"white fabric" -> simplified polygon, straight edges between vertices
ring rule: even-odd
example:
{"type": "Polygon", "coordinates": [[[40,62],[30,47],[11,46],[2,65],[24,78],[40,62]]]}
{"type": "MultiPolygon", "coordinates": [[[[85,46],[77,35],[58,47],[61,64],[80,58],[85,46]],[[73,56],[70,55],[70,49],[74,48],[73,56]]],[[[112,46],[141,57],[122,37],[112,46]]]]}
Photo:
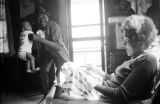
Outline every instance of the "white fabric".
{"type": "Polygon", "coordinates": [[[22,58],[22,60],[25,60],[26,54],[25,56],[26,53],[24,52],[27,52],[32,53],[32,49],[33,41],[30,41],[28,38],[28,36],[31,32],[33,35],[33,32],[31,31],[25,31],[21,33],[20,36],[20,45],[18,54],[19,58],[22,58]],[[25,53],[25,54],[24,55],[24,53],[25,53]],[[21,55],[22,55],[22,56],[21,57],[21,55]]]}
{"type": "Polygon", "coordinates": [[[26,61],[27,61],[26,56],[26,52],[22,51],[24,52],[19,52],[18,57],[23,60],[26,61]]]}
{"type": "Polygon", "coordinates": [[[131,3],[131,7],[136,13],[136,9],[137,9],[137,14],[145,14],[150,6],[152,5],[152,0],[126,0],[129,1],[131,3]],[[136,7],[137,7],[138,8],[136,8],[136,7]]]}
{"type": "MultiPolygon", "coordinates": [[[[65,77],[65,80],[63,80],[63,84],[61,80],[60,83],[61,81],[61,85],[67,94],[73,97],[80,98],[84,98],[90,100],[98,100],[100,95],[101,95],[98,91],[94,90],[93,87],[98,84],[102,84],[103,79],[102,75],[98,73],[99,69],[95,67],[89,68],[85,67],[81,67],[77,65],[74,63],[70,62],[66,62],[62,67],[62,72],[64,76],[62,77],[65,77]]],[[[62,78],[61,76],[60,78],[62,78]]]]}
{"type": "Polygon", "coordinates": [[[45,39],[45,33],[41,30],[39,30],[35,33],[40,36],[40,37],[45,39]]]}

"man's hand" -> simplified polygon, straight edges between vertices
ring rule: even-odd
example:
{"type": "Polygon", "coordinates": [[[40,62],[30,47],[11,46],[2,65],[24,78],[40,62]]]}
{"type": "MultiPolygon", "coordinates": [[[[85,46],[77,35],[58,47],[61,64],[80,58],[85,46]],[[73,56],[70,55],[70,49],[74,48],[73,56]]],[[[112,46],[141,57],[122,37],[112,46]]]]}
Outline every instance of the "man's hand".
{"type": "Polygon", "coordinates": [[[28,39],[32,41],[33,39],[33,33],[29,33],[28,35],[28,39]]]}
{"type": "Polygon", "coordinates": [[[62,46],[59,44],[50,40],[45,39],[39,36],[34,34],[33,37],[33,41],[36,41],[41,43],[45,45],[46,47],[47,45],[46,50],[53,51],[53,50],[56,51],[54,50],[59,51],[60,50],[62,46]]]}
{"type": "Polygon", "coordinates": [[[39,36],[34,34],[33,36],[33,40],[36,41],[40,41],[42,38],[39,36]]]}

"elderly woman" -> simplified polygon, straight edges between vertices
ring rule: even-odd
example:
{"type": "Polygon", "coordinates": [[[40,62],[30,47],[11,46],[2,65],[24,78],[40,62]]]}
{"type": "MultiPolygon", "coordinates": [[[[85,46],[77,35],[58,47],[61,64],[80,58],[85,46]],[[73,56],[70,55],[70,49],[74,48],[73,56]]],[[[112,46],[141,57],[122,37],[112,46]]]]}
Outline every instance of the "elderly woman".
{"type": "MultiPolygon", "coordinates": [[[[122,25],[122,29],[124,30],[124,46],[128,56],[131,56],[131,59],[128,61],[126,61],[122,64],[116,68],[115,73],[114,73],[110,75],[106,74],[105,77],[107,77],[107,80],[101,82],[101,85],[100,83],[96,83],[97,81],[93,84],[92,85],[93,90],[96,91],[99,98],[109,99],[123,103],[123,104],[132,101],[145,99],[149,97],[153,86],[153,80],[155,73],[157,69],[157,59],[153,55],[146,51],[154,40],[157,34],[157,30],[152,20],[148,17],[140,15],[133,15],[126,18],[122,25]]],[[[58,89],[64,89],[62,85],[62,88],[58,87],[52,87],[52,88],[46,97],[42,100],[41,104],[46,104],[46,103],[51,101],[51,99],[55,97],[62,98],[67,97],[65,96],[64,96],[66,91],[65,90],[61,90],[61,91],[58,89]]],[[[69,91],[74,92],[73,86],[69,91]]],[[[68,98],[72,99],[73,97],[69,95],[68,94],[68,98]]],[[[89,83],[89,80],[92,80],[92,78],[87,78],[89,83]]],[[[82,74],[81,76],[85,77],[87,76],[82,74]]],[[[74,74],[70,74],[73,76],[74,78],[74,74]]]]}

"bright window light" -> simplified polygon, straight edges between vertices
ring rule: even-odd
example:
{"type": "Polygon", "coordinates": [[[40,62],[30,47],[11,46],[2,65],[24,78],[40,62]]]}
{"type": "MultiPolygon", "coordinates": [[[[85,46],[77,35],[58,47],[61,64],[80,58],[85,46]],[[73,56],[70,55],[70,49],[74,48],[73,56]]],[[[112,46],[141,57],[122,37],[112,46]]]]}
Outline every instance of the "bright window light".
{"type": "Polygon", "coordinates": [[[71,12],[72,22],[72,26],[79,25],[94,24],[100,24],[100,20],[99,17],[100,19],[99,10],[99,0],[71,0],[71,12]]]}
{"type": "Polygon", "coordinates": [[[100,21],[99,0],[71,0],[71,13],[72,33],[72,37],[73,43],[72,41],[73,47],[73,61],[81,66],[84,66],[89,64],[92,65],[96,65],[101,66],[102,63],[101,58],[101,38],[100,21]]]}
{"type": "Polygon", "coordinates": [[[101,41],[99,40],[94,40],[92,41],[77,41],[73,42],[73,48],[74,58],[74,62],[78,63],[82,66],[87,65],[85,64],[96,65],[101,65],[101,46],[100,48],[101,44],[101,41]]]}
{"type": "Polygon", "coordinates": [[[0,5],[0,53],[8,53],[9,51],[8,41],[7,30],[6,16],[5,1],[6,0],[1,0],[0,5]]]}
{"type": "Polygon", "coordinates": [[[100,26],[98,25],[94,26],[90,26],[80,27],[73,27],[72,30],[72,38],[76,38],[89,37],[100,37],[100,26]]]}
{"type": "Polygon", "coordinates": [[[78,53],[76,52],[89,51],[87,52],[92,51],[100,51],[101,49],[100,45],[101,47],[101,41],[99,40],[94,40],[92,41],[74,41],[73,44],[73,52],[74,52],[78,53]]]}

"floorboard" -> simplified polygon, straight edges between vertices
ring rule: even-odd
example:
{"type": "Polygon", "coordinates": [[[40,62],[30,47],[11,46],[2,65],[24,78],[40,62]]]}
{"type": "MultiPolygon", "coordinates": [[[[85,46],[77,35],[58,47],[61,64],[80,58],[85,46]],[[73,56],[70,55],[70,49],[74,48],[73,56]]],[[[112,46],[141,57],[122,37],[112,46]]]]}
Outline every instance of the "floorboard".
{"type": "MultiPolygon", "coordinates": [[[[1,104],[37,104],[43,97],[43,95],[41,94],[31,94],[33,95],[29,94],[25,94],[21,95],[23,94],[8,93],[2,93],[1,96],[1,104]]],[[[72,101],[60,99],[54,99],[52,103],[53,104],[109,104],[101,101],[96,101],[80,100],[72,100],[72,101]]]]}

